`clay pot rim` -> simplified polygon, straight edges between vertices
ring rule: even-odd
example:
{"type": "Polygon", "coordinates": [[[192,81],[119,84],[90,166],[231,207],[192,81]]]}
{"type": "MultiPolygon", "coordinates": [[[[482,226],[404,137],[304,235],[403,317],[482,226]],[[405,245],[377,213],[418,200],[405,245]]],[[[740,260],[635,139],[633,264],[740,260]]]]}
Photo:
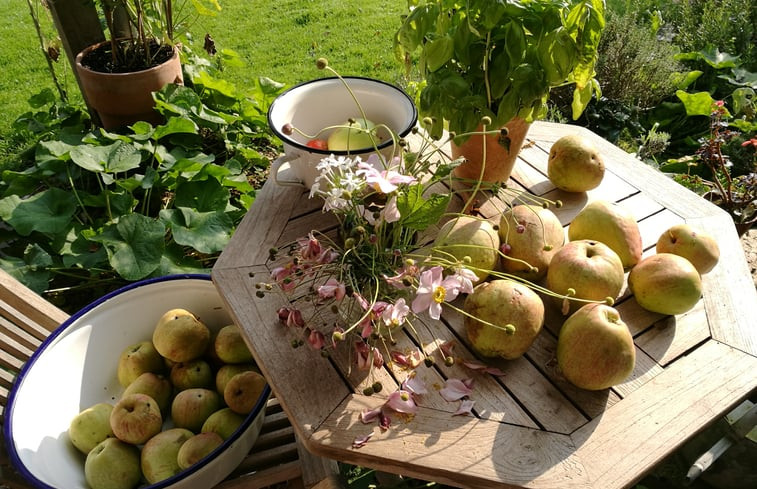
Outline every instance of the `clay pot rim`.
{"type": "Polygon", "coordinates": [[[93,70],[84,66],[81,62],[84,56],[103,45],[110,44],[111,40],[105,40],[89,46],[78,53],[75,59],[75,64],[77,69],[86,72],[102,76],[113,77],[118,78],[131,76],[137,73],[141,74],[159,70],[164,65],[175,61],[179,56],[180,45],[176,43],[173,47],[173,56],[164,62],[146,69],[137,71],[118,73],[105,72],[93,70]]]}

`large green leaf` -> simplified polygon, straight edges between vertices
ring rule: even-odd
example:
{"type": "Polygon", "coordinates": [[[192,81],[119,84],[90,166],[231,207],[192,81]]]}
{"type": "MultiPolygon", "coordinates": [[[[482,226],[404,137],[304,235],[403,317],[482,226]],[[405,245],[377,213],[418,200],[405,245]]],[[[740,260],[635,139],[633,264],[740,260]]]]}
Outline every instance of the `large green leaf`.
{"type": "Polygon", "coordinates": [[[438,222],[446,211],[450,200],[450,195],[435,194],[426,199],[423,196],[423,185],[417,184],[408,188],[407,192],[401,193],[397,199],[397,206],[401,216],[400,222],[402,226],[410,229],[419,231],[424,230],[434,223],[438,222]]]}
{"type": "Polygon", "coordinates": [[[715,101],[708,92],[700,92],[691,94],[681,90],[676,91],[676,95],[683,103],[688,116],[698,116],[696,115],[710,116],[715,101]]]}
{"type": "Polygon", "coordinates": [[[230,194],[229,190],[224,188],[214,177],[206,180],[200,181],[186,182],[179,185],[176,191],[174,203],[174,207],[185,207],[194,209],[199,212],[224,211],[229,201],[230,194]]]}
{"type": "Polygon", "coordinates": [[[101,173],[112,173],[125,172],[132,169],[138,168],[141,162],[142,154],[132,145],[119,140],[110,145],[105,146],[85,145],[75,146],[69,153],[72,160],[79,166],[89,171],[101,173]]]}
{"type": "Polygon", "coordinates": [[[165,209],[160,212],[160,218],[169,223],[174,240],[178,244],[191,247],[202,253],[208,254],[222,251],[230,239],[233,229],[233,222],[223,211],[198,212],[190,208],[182,207],[174,209],[165,209]]]}
{"type": "Polygon", "coordinates": [[[22,258],[9,257],[5,258],[0,257],[0,267],[5,271],[35,292],[39,294],[43,293],[47,288],[51,275],[47,267],[53,264],[53,259],[46,251],[36,244],[31,244],[26,247],[22,258]]]}
{"type": "Polygon", "coordinates": [[[21,235],[28,236],[34,231],[52,234],[63,232],[67,227],[73,216],[77,206],[76,200],[73,194],[58,188],[52,188],[24,199],[13,195],[0,200],[0,218],[9,224],[21,235]]]}
{"type": "Polygon", "coordinates": [[[110,264],[117,273],[123,278],[130,281],[139,280],[151,274],[160,264],[165,246],[165,236],[166,228],[162,221],[150,218],[140,214],[130,214],[120,218],[117,223],[107,225],[101,233],[89,232],[83,232],[90,240],[104,244],[107,250],[110,264]]]}

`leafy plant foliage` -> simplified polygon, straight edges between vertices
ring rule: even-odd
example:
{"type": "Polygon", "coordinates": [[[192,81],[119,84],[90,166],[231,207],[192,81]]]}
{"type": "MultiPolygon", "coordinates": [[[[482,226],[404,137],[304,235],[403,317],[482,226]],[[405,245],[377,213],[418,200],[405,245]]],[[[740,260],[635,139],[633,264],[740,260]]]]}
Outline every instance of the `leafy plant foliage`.
{"type": "Polygon", "coordinates": [[[208,61],[195,57],[186,64],[189,86],[169,85],[154,95],[158,109],[165,117],[165,124],[154,126],[141,121],[118,133],[91,127],[83,109],[59,104],[49,89],[30,101],[37,110],[19,117],[15,127],[36,133],[40,140],[23,169],[3,171],[0,189],[0,218],[3,222],[0,265],[38,292],[54,288],[112,285],[172,273],[207,271],[254,199],[256,185],[248,176],[265,172],[269,159],[263,150],[275,151],[277,144],[267,129],[266,108],[284,86],[263,77],[257,81],[254,92],[246,94],[220,78],[208,61]]]}

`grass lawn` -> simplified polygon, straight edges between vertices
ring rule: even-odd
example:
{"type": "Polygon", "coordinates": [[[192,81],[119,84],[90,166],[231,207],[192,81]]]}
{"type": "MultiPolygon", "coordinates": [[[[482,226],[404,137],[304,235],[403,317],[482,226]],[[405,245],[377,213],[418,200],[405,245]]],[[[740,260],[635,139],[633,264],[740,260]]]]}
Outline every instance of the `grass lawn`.
{"type": "MultiPolygon", "coordinates": [[[[282,0],[275,2],[251,2],[247,0],[220,0],[223,10],[214,18],[202,17],[192,26],[195,42],[201,44],[206,32],[212,34],[218,49],[231,49],[237,52],[246,63],[245,67],[227,69],[227,79],[243,88],[262,75],[287,84],[292,84],[322,75],[315,69],[315,58],[326,57],[341,74],[369,76],[401,84],[402,68],[392,54],[392,37],[406,8],[405,0],[365,0],[358,2],[344,2],[340,0],[282,0]]],[[[17,0],[0,0],[0,10],[5,13],[0,18],[0,108],[0,152],[14,120],[29,109],[27,98],[45,88],[55,88],[38,40],[27,3],[17,0]]],[[[74,101],[81,99],[71,70],[61,59],[55,66],[59,77],[74,101]]],[[[46,37],[53,37],[56,32],[42,11],[40,15],[46,22],[43,27],[46,37]]]]}

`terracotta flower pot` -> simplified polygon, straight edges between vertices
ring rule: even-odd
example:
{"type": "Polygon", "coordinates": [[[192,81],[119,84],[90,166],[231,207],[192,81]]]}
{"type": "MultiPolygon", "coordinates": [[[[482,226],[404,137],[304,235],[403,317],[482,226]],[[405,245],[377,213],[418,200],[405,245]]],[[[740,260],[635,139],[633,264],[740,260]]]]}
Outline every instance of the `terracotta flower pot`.
{"type": "MultiPolygon", "coordinates": [[[[482,175],[483,153],[483,135],[473,135],[467,141],[460,145],[452,143],[451,148],[453,158],[465,157],[466,162],[455,168],[454,175],[459,178],[474,180],[481,180],[485,182],[506,182],[510,176],[514,167],[517,156],[522,146],[529,128],[531,124],[517,117],[504,125],[508,130],[509,148],[500,143],[500,134],[486,135],[486,160],[482,175]]],[[[476,131],[482,131],[481,126],[476,131]]]]}
{"type": "Polygon", "coordinates": [[[154,108],[154,102],[151,93],[160,89],[170,83],[183,84],[183,79],[178,49],[174,48],[174,55],[167,61],[157,66],[145,70],[129,73],[106,73],[94,71],[82,65],[82,59],[89,53],[106,43],[101,43],[86,48],[77,55],[75,64],[85,98],[92,108],[96,110],[105,129],[112,129],[142,120],[155,124],[163,122],[161,115],[154,108]]]}

